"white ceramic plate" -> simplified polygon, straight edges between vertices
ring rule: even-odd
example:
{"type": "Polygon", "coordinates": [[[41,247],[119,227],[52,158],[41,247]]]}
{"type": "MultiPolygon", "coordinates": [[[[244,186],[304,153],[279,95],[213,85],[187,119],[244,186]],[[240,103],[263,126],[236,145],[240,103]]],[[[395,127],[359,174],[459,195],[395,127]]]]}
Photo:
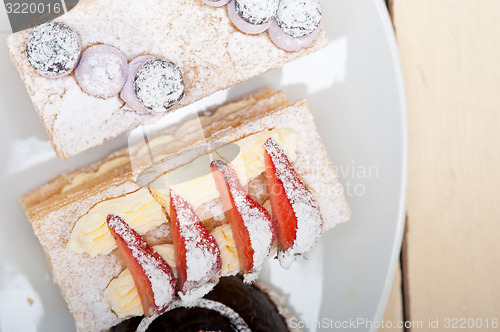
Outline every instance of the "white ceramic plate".
{"type": "MultiPolygon", "coordinates": [[[[326,49],[214,96],[189,108],[194,110],[233,98],[267,85],[283,89],[293,99],[304,97],[308,99],[321,135],[346,191],[352,211],[352,220],[326,233],[307,261],[298,262],[287,272],[272,263],[267,265],[260,278],[288,295],[289,305],[299,317],[298,325],[309,325],[309,331],[336,328],[340,330],[369,331],[382,316],[390,290],[400,247],[405,214],[407,164],[407,138],[406,115],[402,76],[392,26],[383,0],[324,0],[324,25],[329,34],[330,44],[326,49]],[[338,327],[353,322],[347,329],[338,327]]],[[[0,331],[70,331],[75,330],[73,320],[57,287],[52,282],[49,267],[17,200],[23,194],[64,171],[96,161],[117,148],[127,145],[127,137],[121,137],[65,162],[57,159],[15,68],[10,62],[4,40],[10,32],[4,7],[0,5],[0,74],[0,154],[2,158],[0,171],[0,331]]]]}

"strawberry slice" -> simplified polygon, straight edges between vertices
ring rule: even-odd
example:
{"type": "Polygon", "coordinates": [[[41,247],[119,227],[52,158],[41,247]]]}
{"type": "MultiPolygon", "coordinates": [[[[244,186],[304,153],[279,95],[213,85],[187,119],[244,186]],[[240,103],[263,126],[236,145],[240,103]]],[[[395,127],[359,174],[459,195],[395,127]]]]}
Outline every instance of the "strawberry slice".
{"type": "Polygon", "coordinates": [[[237,250],[242,272],[245,273],[245,281],[249,282],[255,279],[263,264],[269,255],[274,239],[274,232],[271,217],[267,210],[257,203],[250,197],[241,184],[234,170],[225,162],[220,160],[216,160],[211,163],[214,178],[223,203],[224,208],[231,227],[237,250]]]}
{"type": "Polygon", "coordinates": [[[160,255],[149,246],[143,238],[118,216],[111,214],[107,216],[107,223],[111,233],[115,239],[118,247],[132,276],[140,297],[145,316],[150,317],[165,311],[174,299],[175,293],[175,278],[171,268],[163,259],[160,255]]]}
{"type": "Polygon", "coordinates": [[[195,213],[190,204],[179,195],[170,189],[170,216],[178,278],[177,282],[179,294],[184,302],[188,304],[193,302],[200,298],[211,290],[219,280],[221,268],[221,260],[220,249],[214,238],[207,229],[195,213]]]}
{"type": "Polygon", "coordinates": [[[295,256],[302,254],[310,250],[317,242],[322,232],[323,220],[317,203],[311,192],[307,189],[298,176],[289,161],[283,149],[271,138],[264,143],[266,171],[266,176],[272,211],[277,235],[277,239],[281,249],[279,257],[282,267],[288,267],[293,261],[295,256]]]}

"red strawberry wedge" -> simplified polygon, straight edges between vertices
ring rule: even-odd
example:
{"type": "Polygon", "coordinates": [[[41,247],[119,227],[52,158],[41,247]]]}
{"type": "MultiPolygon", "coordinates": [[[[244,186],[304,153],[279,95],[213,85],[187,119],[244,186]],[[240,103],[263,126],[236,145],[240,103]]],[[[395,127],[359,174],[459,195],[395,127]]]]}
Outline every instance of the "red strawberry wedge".
{"type": "Polygon", "coordinates": [[[184,303],[188,305],[192,304],[211,290],[219,280],[221,268],[221,260],[220,249],[214,238],[207,229],[195,213],[190,204],[179,195],[170,189],[170,214],[177,271],[178,278],[177,283],[179,295],[184,303]]]}
{"type": "Polygon", "coordinates": [[[118,247],[132,276],[140,297],[145,316],[150,317],[154,315],[160,314],[167,309],[174,299],[175,293],[175,277],[169,265],[164,261],[162,257],[149,246],[143,238],[118,216],[110,214],[107,218],[107,223],[111,233],[115,239],[118,247]]]}
{"type": "Polygon", "coordinates": [[[255,280],[265,261],[269,255],[274,239],[274,232],[271,217],[267,210],[253,200],[244,189],[239,180],[234,170],[225,161],[217,160],[211,163],[214,178],[223,203],[224,208],[231,227],[242,271],[245,275],[245,281],[248,282],[255,280]]]}
{"type": "Polygon", "coordinates": [[[281,147],[271,138],[264,143],[266,171],[266,176],[270,198],[271,206],[276,229],[277,239],[281,249],[279,255],[280,264],[286,268],[290,266],[296,256],[300,255],[310,250],[317,242],[322,232],[323,220],[317,203],[313,195],[305,186],[299,178],[281,147]]]}

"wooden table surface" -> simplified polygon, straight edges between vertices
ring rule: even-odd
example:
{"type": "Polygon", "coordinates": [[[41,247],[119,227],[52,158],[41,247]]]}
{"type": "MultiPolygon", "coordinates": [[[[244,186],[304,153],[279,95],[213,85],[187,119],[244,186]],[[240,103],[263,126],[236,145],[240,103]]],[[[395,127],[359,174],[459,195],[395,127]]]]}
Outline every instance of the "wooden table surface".
{"type": "Polygon", "coordinates": [[[400,267],[396,273],[393,290],[383,319],[394,322],[405,319],[414,326],[405,329],[385,328],[380,331],[447,331],[446,323],[466,326],[466,330],[483,331],[500,331],[500,327],[494,327],[500,317],[500,0],[393,0],[388,3],[393,21],[404,73],[408,105],[410,148],[407,222],[400,267]],[[434,326],[428,326],[430,318],[434,326]]]}

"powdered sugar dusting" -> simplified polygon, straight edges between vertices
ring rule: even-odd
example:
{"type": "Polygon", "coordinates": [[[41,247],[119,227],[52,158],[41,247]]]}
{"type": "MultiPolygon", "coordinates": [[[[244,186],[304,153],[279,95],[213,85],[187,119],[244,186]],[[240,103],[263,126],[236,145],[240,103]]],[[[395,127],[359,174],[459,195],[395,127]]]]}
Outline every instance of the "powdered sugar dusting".
{"type": "MultiPolygon", "coordinates": [[[[120,259],[114,255],[91,257],[85,254],[78,254],[64,249],[77,220],[96,204],[110,198],[117,197],[138,190],[137,185],[129,180],[114,179],[112,184],[101,185],[76,194],[69,194],[63,198],[58,198],[51,203],[29,204],[29,196],[34,195],[42,198],[48,186],[55,186],[50,183],[28,194],[22,198],[24,209],[43,248],[49,259],[53,272],[54,278],[57,282],[75,320],[78,331],[91,331],[106,330],[122,321],[112,311],[101,294],[111,280],[123,270],[120,259]]],[[[292,104],[266,112],[263,116],[242,121],[242,117],[249,112],[245,110],[225,119],[225,129],[215,133],[210,139],[215,141],[232,142],[261,131],[276,128],[293,128],[299,135],[297,142],[296,161],[290,156],[290,160],[304,184],[315,193],[324,219],[323,232],[349,219],[350,212],[343,191],[315,127],[312,115],[303,99],[292,104]]],[[[62,175],[56,181],[60,181],[67,175],[62,175]]]]}
{"type": "Polygon", "coordinates": [[[127,78],[128,68],[127,60],[123,54],[116,48],[106,45],[97,45],[89,48],[83,52],[80,62],[75,71],[75,76],[82,89],[86,92],[97,97],[107,98],[118,94],[121,90],[125,83],[127,78]]]}
{"type": "Polygon", "coordinates": [[[231,0],[201,0],[205,3],[211,6],[216,7],[220,7],[225,5],[231,0]]]}
{"type": "MultiPolygon", "coordinates": [[[[58,19],[72,28],[80,37],[83,48],[98,44],[110,45],[120,50],[129,61],[140,55],[149,54],[157,58],[168,59],[177,64],[183,72],[186,89],[186,96],[170,110],[185,106],[216,92],[268,71],[294,59],[314,51],[326,45],[326,36],[324,32],[313,47],[292,53],[287,52],[275,46],[267,35],[247,35],[234,28],[229,19],[226,8],[213,8],[197,0],[80,0],[79,5],[58,19]]],[[[17,67],[59,157],[66,158],[103,143],[103,141],[117,136],[146,122],[159,120],[164,114],[151,115],[125,111],[122,100],[118,96],[103,100],[83,92],[72,75],[53,80],[42,77],[33,70],[26,57],[25,48],[30,29],[11,35],[7,40],[13,62],[17,67]]]]}
{"type": "MultiPolygon", "coordinates": [[[[227,306],[222,303],[216,301],[205,299],[199,299],[195,304],[194,302],[193,307],[197,307],[215,311],[221,315],[229,319],[231,323],[237,331],[242,332],[251,332],[250,328],[239,314],[231,308],[227,306]]],[[[135,332],[145,332],[149,326],[157,317],[144,318],[135,332]]],[[[174,301],[167,311],[179,308],[185,307],[183,303],[179,301],[174,301]]]]}
{"type": "MultiPolygon", "coordinates": [[[[149,325],[160,315],[154,315],[150,317],[144,317],[141,321],[136,330],[136,332],[146,332],[149,325]]],[[[174,302],[175,303],[171,305],[171,307],[176,303],[174,302]]]]}
{"type": "MultiPolygon", "coordinates": [[[[180,293],[184,301],[188,303],[192,303],[197,299],[207,293],[214,285],[204,286],[205,284],[210,283],[217,282],[220,276],[221,262],[220,248],[214,238],[203,225],[191,206],[181,197],[170,189],[171,204],[175,208],[178,225],[178,231],[183,242],[185,249],[186,279],[180,293]],[[201,289],[194,291],[197,288],[201,289]]],[[[177,270],[179,275],[180,266],[177,261],[177,270]]]]}
{"type": "Polygon", "coordinates": [[[282,182],[285,193],[291,204],[297,220],[296,238],[292,247],[279,254],[280,264],[284,267],[289,267],[293,261],[295,256],[307,252],[316,244],[322,232],[323,222],[319,207],[313,195],[304,185],[295,172],[284,152],[272,138],[269,138],[263,146],[271,158],[276,171],[276,177],[282,182]]]}
{"type": "Polygon", "coordinates": [[[145,241],[141,236],[136,233],[118,216],[108,217],[108,225],[127,245],[130,250],[133,257],[139,264],[148,278],[154,295],[154,301],[159,313],[167,308],[173,300],[175,293],[175,285],[173,273],[168,265],[145,241]]]}
{"type": "Polygon", "coordinates": [[[216,286],[217,282],[208,282],[204,284],[203,284],[184,293],[180,292],[179,291],[179,296],[182,302],[185,306],[190,307],[194,306],[198,300],[208,293],[216,286]]]}
{"type": "Polygon", "coordinates": [[[270,22],[274,18],[276,11],[278,7],[279,0],[233,0],[235,4],[235,8],[238,15],[244,20],[251,24],[256,25],[264,24],[270,22]]]}
{"type": "Polygon", "coordinates": [[[240,31],[244,33],[253,35],[262,33],[268,29],[272,21],[271,20],[266,23],[256,25],[248,22],[248,21],[242,18],[236,9],[235,1],[228,2],[227,9],[228,15],[232,22],[240,31]]]}
{"type": "Polygon", "coordinates": [[[130,110],[142,115],[150,114],[150,110],[145,107],[139,100],[136,95],[134,83],[137,72],[142,66],[145,63],[149,61],[154,60],[154,56],[145,55],[134,58],[128,65],[128,74],[127,79],[120,93],[120,97],[126,104],[123,106],[124,110],[130,110]]]}
{"type": "Polygon", "coordinates": [[[78,34],[66,25],[55,22],[49,22],[38,26],[31,31],[26,46],[26,55],[31,65],[39,73],[47,77],[55,78],[70,73],[76,66],[80,57],[81,46],[78,34]]]}
{"type": "Polygon", "coordinates": [[[254,201],[245,191],[233,169],[226,163],[219,160],[212,163],[220,170],[221,170],[225,180],[228,184],[229,190],[236,208],[241,216],[250,238],[250,242],[253,250],[253,263],[252,270],[244,276],[246,282],[251,282],[255,280],[265,261],[268,258],[274,239],[272,224],[270,215],[265,209],[254,201]]]}
{"type": "Polygon", "coordinates": [[[276,15],[276,22],[284,33],[293,37],[302,37],[310,34],[319,27],[322,15],[320,4],[318,0],[280,0],[276,15]]]}
{"type": "MultiPolygon", "coordinates": [[[[129,270],[125,269],[117,278],[113,279],[104,291],[104,296],[114,312],[120,317],[137,316],[144,314],[140,301],[137,304],[138,293],[129,270]]],[[[227,276],[236,275],[240,270],[235,244],[229,224],[225,224],[214,229],[211,233],[216,240],[221,252],[221,276],[227,276]]],[[[182,302],[187,306],[192,306],[194,302],[206,294],[216,285],[216,281],[211,281],[187,292],[187,294],[179,293],[182,302]]],[[[175,276],[177,276],[176,271],[175,253],[173,244],[162,244],[151,247],[161,255],[164,260],[169,264],[175,276]]],[[[277,251],[273,250],[273,254],[277,251]]]]}
{"type": "Polygon", "coordinates": [[[294,37],[286,33],[280,28],[275,19],[271,24],[268,30],[268,33],[272,41],[279,47],[287,51],[297,51],[305,47],[309,47],[318,37],[321,30],[320,26],[309,34],[302,36],[298,37],[294,37]]]}
{"type": "Polygon", "coordinates": [[[118,258],[114,255],[91,257],[85,254],[74,253],[65,249],[72,229],[78,218],[87,212],[93,205],[104,200],[137,190],[137,186],[131,182],[120,183],[116,181],[115,185],[102,187],[95,191],[90,190],[78,196],[76,200],[73,194],[57,201],[53,208],[47,210],[32,209],[26,210],[35,233],[47,256],[52,269],[54,281],[58,284],[71,312],[75,318],[76,327],[78,331],[93,331],[104,330],[122,321],[113,313],[103,297],[102,293],[112,278],[117,276],[123,268],[118,258]]]}
{"type": "Polygon", "coordinates": [[[271,219],[268,213],[262,208],[258,208],[256,204],[251,204],[243,194],[233,189],[231,192],[237,209],[242,217],[249,234],[252,247],[254,249],[253,262],[253,267],[252,272],[260,271],[262,266],[269,254],[273,240],[273,234],[271,226],[271,219]]]}
{"type": "Polygon", "coordinates": [[[163,113],[172,106],[178,102],[184,96],[184,83],[182,73],[178,66],[172,62],[164,59],[157,59],[146,62],[136,73],[134,84],[136,95],[143,105],[155,113],[163,113]]]}

